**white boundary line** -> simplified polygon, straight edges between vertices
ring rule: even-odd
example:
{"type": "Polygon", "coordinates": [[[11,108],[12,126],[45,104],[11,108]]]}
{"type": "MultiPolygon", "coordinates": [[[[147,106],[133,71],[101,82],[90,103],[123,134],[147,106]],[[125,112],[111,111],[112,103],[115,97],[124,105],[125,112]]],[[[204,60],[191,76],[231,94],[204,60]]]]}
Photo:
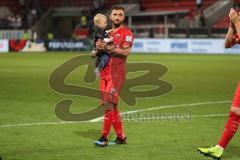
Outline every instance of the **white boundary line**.
{"type": "MultiPolygon", "coordinates": [[[[44,122],[28,123],[12,124],[0,125],[0,128],[17,127],[31,126],[35,126],[48,125],[54,125],[69,124],[80,123],[79,121],[60,121],[58,122],[44,122]]],[[[82,123],[83,121],[80,122],[82,123]]]]}
{"type": "MultiPolygon", "coordinates": [[[[229,103],[232,101],[217,101],[213,102],[202,102],[187,104],[183,104],[173,105],[159,106],[145,109],[133,110],[135,111],[122,112],[121,115],[126,114],[130,115],[128,114],[130,114],[142,112],[155,110],[164,109],[179,107],[183,107],[196,106],[204,105],[215,104],[222,104],[229,103]]],[[[103,117],[98,117],[100,118],[97,118],[89,121],[91,122],[95,122],[102,121],[103,119],[103,117]]]]}
{"type": "Polygon", "coordinates": [[[149,117],[139,118],[132,118],[129,120],[125,120],[129,122],[129,121],[140,122],[150,122],[157,121],[159,122],[164,121],[162,122],[174,121],[178,122],[179,121],[188,121],[193,119],[191,118],[201,118],[222,117],[226,117],[230,115],[228,114],[211,114],[209,115],[194,115],[188,116],[176,117],[172,116],[160,117],[155,117],[147,118],[149,117]],[[190,119],[187,119],[188,118],[190,119]]]}
{"type": "MultiPolygon", "coordinates": [[[[30,123],[10,124],[0,125],[0,128],[20,127],[34,126],[51,125],[52,125],[71,124],[91,122],[98,122],[103,120],[103,117],[101,117],[88,121],[68,121],[50,122],[42,122],[30,123]]],[[[203,102],[187,104],[172,105],[160,106],[144,109],[135,110],[133,111],[123,112],[120,114],[131,114],[140,112],[156,110],[163,109],[179,107],[197,106],[201,105],[216,104],[223,104],[232,102],[230,101],[216,101],[214,102],[203,102]]],[[[191,117],[220,117],[227,116],[227,114],[214,114],[210,115],[194,115],[191,117]]]]}

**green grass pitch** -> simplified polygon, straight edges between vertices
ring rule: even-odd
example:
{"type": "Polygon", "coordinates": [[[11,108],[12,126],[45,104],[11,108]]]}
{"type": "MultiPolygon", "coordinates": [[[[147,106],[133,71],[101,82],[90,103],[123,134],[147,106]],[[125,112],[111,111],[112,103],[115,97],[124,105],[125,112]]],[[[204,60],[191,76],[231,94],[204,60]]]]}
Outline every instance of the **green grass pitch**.
{"type": "MultiPolygon", "coordinates": [[[[39,54],[33,53],[18,54],[14,53],[8,54],[0,54],[0,155],[3,160],[32,160],[34,159],[43,160],[111,160],[115,159],[120,160],[202,160],[209,159],[204,157],[197,152],[197,147],[204,146],[208,146],[216,144],[223,130],[227,117],[223,115],[229,113],[231,102],[217,103],[223,101],[231,101],[237,84],[240,79],[240,55],[191,55],[183,54],[179,55],[173,54],[133,54],[129,56],[128,62],[152,62],[161,64],[167,67],[168,71],[161,79],[165,80],[174,85],[174,90],[170,93],[161,96],[149,98],[137,98],[137,106],[129,106],[121,100],[119,107],[122,112],[148,108],[159,106],[202,103],[209,102],[217,102],[210,104],[189,106],[185,105],[167,108],[159,109],[158,112],[169,114],[174,113],[188,114],[190,107],[192,111],[192,120],[179,121],[173,120],[169,121],[165,120],[145,121],[128,121],[124,122],[125,133],[128,138],[128,144],[119,146],[115,145],[104,148],[98,148],[92,144],[100,135],[102,126],[102,122],[89,123],[91,122],[67,124],[43,124],[50,122],[58,122],[60,121],[56,116],[54,111],[56,103],[63,99],[69,98],[75,100],[71,109],[72,112],[77,113],[88,110],[98,105],[98,100],[81,96],[75,96],[60,94],[49,88],[48,79],[51,73],[60,65],[70,59],[79,55],[81,53],[61,53],[43,53],[39,54]],[[19,126],[19,124],[33,124],[25,126],[19,126]],[[208,116],[211,115],[222,115],[224,116],[208,116]]],[[[240,160],[240,136],[238,132],[224,153],[223,160],[240,160]]],[[[69,76],[66,81],[75,85],[81,85],[85,83],[81,81],[86,68],[80,67],[69,76]]],[[[99,86],[96,80],[94,83],[84,85],[96,88],[99,86]]],[[[109,139],[115,139],[113,130],[109,139]]],[[[150,114],[156,111],[148,111],[150,114]]]]}

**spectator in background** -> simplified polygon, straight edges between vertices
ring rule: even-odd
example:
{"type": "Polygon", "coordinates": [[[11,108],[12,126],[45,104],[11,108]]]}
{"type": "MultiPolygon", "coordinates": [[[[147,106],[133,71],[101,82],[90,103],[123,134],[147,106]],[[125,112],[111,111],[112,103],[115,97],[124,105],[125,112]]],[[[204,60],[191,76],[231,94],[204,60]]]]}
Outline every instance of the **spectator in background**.
{"type": "Polygon", "coordinates": [[[0,19],[0,29],[4,29],[8,28],[8,21],[6,16],[5,16],[1,18],[0,19]]]}
{"type": "Polygon", "coordinates": [[[150,28],[149,31],[149,38],[154,38],[155,37],[154,33],[154,29],[152,28],[150,28]]]}
{"type": "Polygon", "coordinates": [[[94,9],[98,10],[100,7],[100,1],[98,0],[93,0],[93,5],[94,9]]]}
{"type": "Polygon", "coordinates": [[[14,16],[9,16],[8,19],[8,27],[12,29],[16,29],[17,28],[16,23],[16,17],[14,16]]]}
{"type": "Polygon", "coordinates": [[[194,22],[195,18],[194,11],[192,11],[187,15],[187,19],[189,23],[189,27],[192,28],[194,27],[194,22]]]}
{"type": "Polygon", "coordinates": [[[40,16],[39,15],[40,13],[39,0],[20,0],[21,2],[20,4],[22,7],[21,6],[22,21],[24,28],[31,28],[36,22],[40,16]]]}
{"type": "Polygon", "coordinates": [[[203,5],[203,0],[196,0],[196,6],[198,10],[202,10],[201,9],[203,5]]]}
{"type": "Polygon", "coordinates": [[[0,18],[0,28],[5,29],[18,29],[22,28],[27,29],[25,28],[30,28],[36,23],[40,16],[40,13],[41,9],[39,6],[39,0],[19,0],[20,12],[19,14],[15,15],[8,15],[4,17],[0,18]]]}
{"type": "Polygon", "coordinates": [[[15,24],[15,28],[18,29],[22,27],[22,19],[20,15],[18,14],[16,17],[15,24]]]}
{"type": "Polygon", "coordinates": [[[75,30],[81,28],[86,28],[88,25],[88,16],[87,18],[86,13],[85,15],[83,11],[80,17],[80,19],[77,23],[77,20],[75,20],[74,25],[77,24],[75,27],[75,30]]]}
{"type": "Polygon", "coordinates": [[[189,18],[188,16],[183,17],[185,18],[180,19],[177,25],[178,28],[189,28],[190,27],[190,23],[189,18]]]}
{"type": "Polygon", "coordinates": [[[41,9],[40,5],[39,0],[33,0],[33,8],[35,8],[36,12],[36,18],[38,19],[40,17],[41,9]]]}
{"type": "Polygon", "coordinates": [[[93,0],[93,9],[94,15],[99,12],[101,13],[102,12],[105,10],[105,0],[93,0]]]}
{"type": "Polygon", "coordinates": [[[47,40],[50,41],[54,40],[54,35],[50,30],[47,35],[47,40]]]}
{"type": "Polygon", "coordinates": [[[23,39],[25,40],[29,40],[31,38],[29,36],[29,32],[26,30],[24,30],[23,39]]]}
{"type": "Polygon", "coordinates": [[[33,8],[30,10],[30,13],[32,16],[33,23],[37,21],[37,16],[38,18],[37,13],[37,9],[35,7],[31,7],[33,8]]]}
{"type": "Polygon", "coordinates": [[[205,17],[203,11],[200,12],[199,22],[199,26],[202,27],[206,27],[206,22],[205,17]]]}
{"type": "Polygon", "coordinates": [[[81,20],[80,24],[81,22],[81,27],[84,28],[88,27],[87,26],[87,17],[85,13],[83,12],[81,16],[80,22],[81,20]]]}
{"type": "Polygon", "coordinates": [[[0,18],[0,29],[3,29],[4,27],[4,19],[2,18],[0,18]]]}
{"type": "Polygon", "coordinates": [[[94,15],[93,11],[89,11],[88,17],[87,20],[88,18],[87,24],[87,28],[88,28],[90,32],[89,33],[90,35],[88,36],[92,36],[93,30],[94,32],[94,28],[93,25],[94,27],[93,22],[94,15]]]}
{"type": "Polygon", "coordinates": [[[93,7],[96,9],[101,9],[105,3],[105,0],[93,0],[93,7]]]}
{"type": "Polygon", "coordinates": [[[33,24],[33,17],[31,13],[29,14],[27,14],[27,28],[30,28],[33,24]]]}
{"type": "MultiPolygon", "coordinates": [[[[192,28],[199,27],[199,19],[196,19],[194,11],[193,10],[189,12],[187,16],[186,16],[182,19],[179,21],[178,26],[180,28],[192,28]]],[[[200,18],[199,16],[198,18],[200,18]]]]}
{"type": "Polygon", "coordinates": [[[25,8],[26,2],[25,0],[19,0],[20,9],[23,10],[25,8]]]}
{"type": "Polygon", "coordinates": [[[13,16],[9,15],[5,20],[6,28],[14,29],[18,29],[22,28],[22,17],[18,14],[15,16],[13,16]]]}

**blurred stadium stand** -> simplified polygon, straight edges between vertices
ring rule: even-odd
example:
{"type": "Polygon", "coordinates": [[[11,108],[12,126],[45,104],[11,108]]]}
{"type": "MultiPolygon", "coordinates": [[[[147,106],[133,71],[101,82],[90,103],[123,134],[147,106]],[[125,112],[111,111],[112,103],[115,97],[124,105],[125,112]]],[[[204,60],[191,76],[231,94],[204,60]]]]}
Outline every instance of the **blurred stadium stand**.
{"type": "MultiPolygon", "coordinates": [[[[171,1],[167,0],[142,0],[140,1],[142,5],[142,6],[145,11],[173,11],[184,10],[195,11],[197,9],[196,6],[196,1],[194,0],[175,0],[171,1]]],[[[204,2],[202,8],[204,9],[213,4],[217,0],[204,0],[204,2]]]]}
{"type": "Polygon", "coordinates": [[[126,10],[126,24],[133,30],[136,37],[167,38],[206,38],[208,37],[221,38],[225,36],[228,25],[228,12],[231,7],[239,8],[239,0],[202,0],[202,5],[197,5],[195,0],[0,0],[0,39],[20,39],[25,38],[46,40],[49,39],[86,39],[91,37],[92,29],[93,25],[92,20],[94,15],[98,12],[106,13],[113,5],[122,5],[126,10]]]}

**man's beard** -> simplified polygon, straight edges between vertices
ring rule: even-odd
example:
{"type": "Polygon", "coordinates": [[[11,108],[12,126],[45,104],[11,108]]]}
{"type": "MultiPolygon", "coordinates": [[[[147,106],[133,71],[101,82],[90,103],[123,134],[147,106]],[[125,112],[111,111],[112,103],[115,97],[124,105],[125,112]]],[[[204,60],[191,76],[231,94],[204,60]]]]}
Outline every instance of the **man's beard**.
{"type": "Polygon", "coordinates": [[[119,23],[115,24],[113,22],[114,28],[119,28],[122,24],[123,23],[119,23]]]}

